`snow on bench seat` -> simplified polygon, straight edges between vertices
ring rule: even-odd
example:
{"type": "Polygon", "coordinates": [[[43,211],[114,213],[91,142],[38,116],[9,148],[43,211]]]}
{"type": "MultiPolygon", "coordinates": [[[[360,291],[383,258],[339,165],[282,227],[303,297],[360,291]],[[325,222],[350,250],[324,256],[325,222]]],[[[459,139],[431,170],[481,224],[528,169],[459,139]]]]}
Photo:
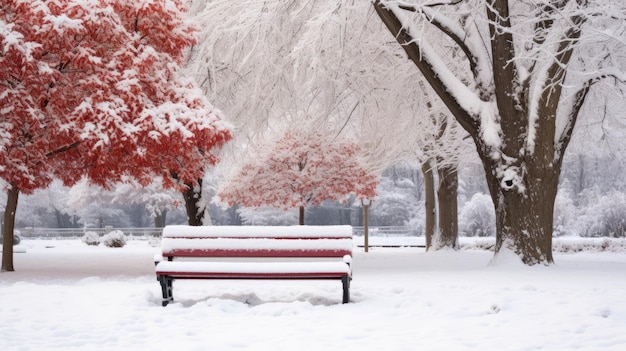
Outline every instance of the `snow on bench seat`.
{"type": "Polygon", "coordinates": [[[172,283],[174,279],[341,279],[344,288],[343,303],[349,302],[349,283],[351,279],[352,230],[350,226],[223,226],[198,227],[184,226],[167,226],[163,232],[161,247],[162,252],[155,256],[157,278],[161,284],[163,295],[163,307],[173,300],[172,283]],[[224,262],[223,258],[253,258],[265,258],[261,262],[224,262]],[[203,260],[183,261],[177,259],[190,257],[203,260]],[[272,261],[272,258],[289,259],[281,262],[272,261]],[[318,260],[321,258],[334,258],[336,261],[318,260]]]}
{"type": "Polygon", "coordinates": [[[201,239],[175,238],[162,238],[162,256],[189,257],[294,257],[306,256],[313,257],[341,257],[352,253],[352,239],[287,239],[281,238],[277,239],[265,238],[205,238],[201,239]]]}
{"type": "Polygon", "coordinates": [[[163,238],[208,238],[212,237],[247,238],[315,238],[352,238],[352,227],[347,225],[331,226],[199,226],[171,225],[165,227],[163,231],[163,238]]]}

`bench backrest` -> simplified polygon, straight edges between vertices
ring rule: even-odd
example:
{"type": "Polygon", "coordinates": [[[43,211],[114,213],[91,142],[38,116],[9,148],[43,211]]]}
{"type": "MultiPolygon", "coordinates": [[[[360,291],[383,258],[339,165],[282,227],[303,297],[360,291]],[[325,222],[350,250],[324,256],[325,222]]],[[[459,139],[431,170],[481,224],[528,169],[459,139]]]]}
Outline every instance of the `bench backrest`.
{"type": "Polygon", "coordinates": [[[342,257],[346,255],[352,255],[352,226],[208,226],[200,227],[176,225],[164,227],[161,245],[162,257],[329,257],[342,257]]]}

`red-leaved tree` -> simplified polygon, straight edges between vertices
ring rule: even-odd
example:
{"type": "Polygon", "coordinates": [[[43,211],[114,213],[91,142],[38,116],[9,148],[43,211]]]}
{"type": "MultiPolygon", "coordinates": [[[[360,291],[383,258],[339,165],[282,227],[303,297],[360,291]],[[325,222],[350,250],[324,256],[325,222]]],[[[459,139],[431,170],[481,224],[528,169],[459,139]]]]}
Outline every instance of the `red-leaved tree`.
{"type": "MultiPolygon", "coordinates": [[[[148,1],[103,0],[81,1],[5,0],[0,6],[0,177],[6,181],[8,196],[3,229],[4,233],[13,233],[14,218],[19,192],[28,193],[47,186],[54,178],[60,178],[67,185],[72,185],[85,176],[94,183],[107,187],[130,176],[143,185],[150,183],[155,175],[162,175],[166,187],[178,186],[182,183],[193,183],[203,176],[203,168],[218,161],[212,150],[231,139],[230,128],[193,83],[177,74],[187,49],[195,42],[193,26],[182,19],[183,7],[181,0],[148,1]]],[[[4,235],[2,271],[14,271],[12,256],[12,235],[4,235]]]]}
{"type": "Polygon", "coordinates": [[[364,168],[359,154],[360,150],[356,143],[336,139],[331,136],[313,132],[307,134],[296,131],[288,131],[279,138],[259,147],[249,162],[242,167],[218,192],[217,196],[223,202],[231,204],[235,203],[248,207],[256,207],[264,205],[283,209],[300,208],[299,224],[304,225],[304,207],[310,205],[319,205],[326,200],[336,200],[345,201],[352,194],[360,198],[372,198],[376,196],[376,188],[378,184],[378,177],[364,168]]]}

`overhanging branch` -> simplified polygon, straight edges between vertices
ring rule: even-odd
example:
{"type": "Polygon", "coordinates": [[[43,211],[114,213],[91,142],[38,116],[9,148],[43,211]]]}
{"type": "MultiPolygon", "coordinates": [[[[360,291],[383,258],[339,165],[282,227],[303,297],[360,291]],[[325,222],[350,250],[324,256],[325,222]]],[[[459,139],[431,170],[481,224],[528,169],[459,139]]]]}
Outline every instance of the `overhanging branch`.
{"type": "Polygon", "coordinates": [[[458,102],[450,92],[433,67],[432,63],[428,62],[421,53],[421,49],[419,45],[407,31],[403,25],[393,12],[385,7],[380,0],[375,0],[373,4],[378,15],[407,54],[410,60],[413,61],[422,74],[453,115],[465,130],[472,135],[477,135],[478,131],[478,124],[474,119],[458,102]]]}
{"type": "Polygon", "coordinates": [[[405,5],[399,5],[399,8],[407,11],[419,13],[425,16],[428,21],[453,41],[464,54],[466,57],[471,71],[476,81],[479,81],[478,76],[477,59],[479,55],[472,51],[463,38],[464,33],[460,29],[450,25],[450,23],[440,19],[439,12],[433,11],[429,7],[437,7],[447,5],[456,5],[462,1],[450,1],[448,2],[439,2],[423,4],[421,7],[405,5]]]}
{"type": "Polygon", "coordinates": [[[624,83],[624,80],[617,76],[612,74],[605,74],[592,78],[585,82],[581,88],[576,92],[572,108],[566,124],[555,146],[555,156],[554,154],[555,164],[559,165],[562,163],[566,148],[571,140],[576,123],[581,109],[592,86],[602,80],[608,78],[614,78],[623,83],[624,83]]]}

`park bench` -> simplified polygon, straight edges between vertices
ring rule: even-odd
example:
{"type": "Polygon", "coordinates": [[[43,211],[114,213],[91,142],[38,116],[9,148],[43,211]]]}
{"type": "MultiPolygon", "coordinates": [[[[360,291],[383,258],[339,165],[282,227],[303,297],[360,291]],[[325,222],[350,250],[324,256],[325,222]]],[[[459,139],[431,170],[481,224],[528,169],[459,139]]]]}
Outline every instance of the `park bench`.
{"type": "Polygon", "coordinates": [[[173,281],[180,279],[326,279],[336,279],[342,281],[343,291],[342,303],[347,303],[350,299],[349,288],[352,275],[351,263],[352,249],[352,228],[348,226],[207,226],[203,227],[183,226],[166,226],[163,231],[160,254],[155,255],[155,267],[157,279],[160,283],[163,297],[162,303],[163,307],[173,300],[173,281]]]}

